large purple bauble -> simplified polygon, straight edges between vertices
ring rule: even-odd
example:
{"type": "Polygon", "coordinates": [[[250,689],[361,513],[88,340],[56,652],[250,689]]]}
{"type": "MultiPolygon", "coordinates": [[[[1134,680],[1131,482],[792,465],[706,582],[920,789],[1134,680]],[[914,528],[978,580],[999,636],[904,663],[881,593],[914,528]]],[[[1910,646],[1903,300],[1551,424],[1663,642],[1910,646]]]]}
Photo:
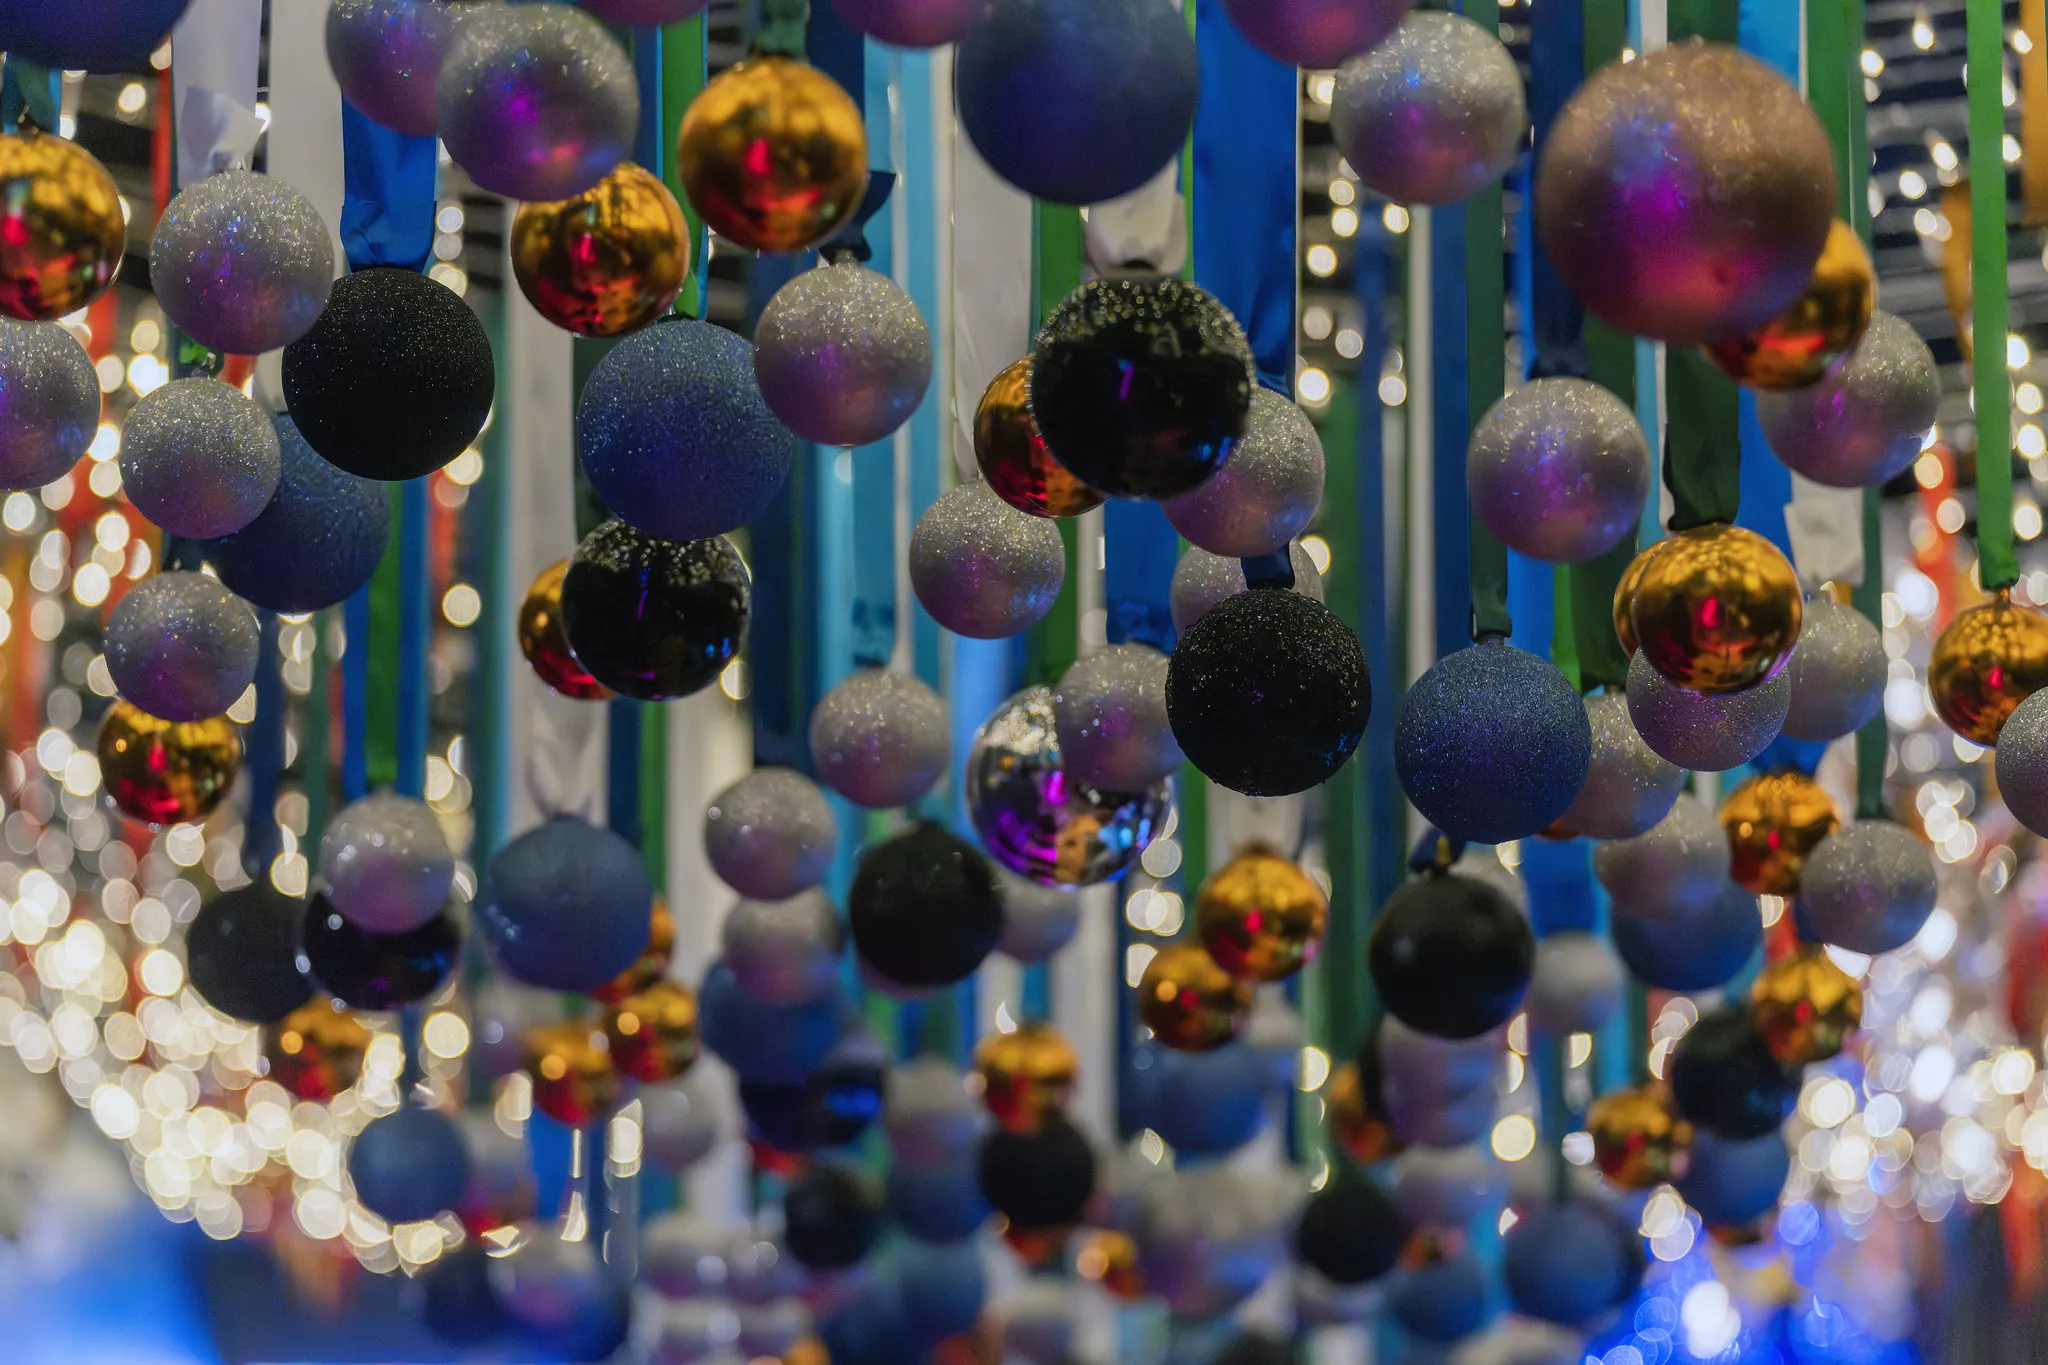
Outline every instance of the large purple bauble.
{"type": "Polygon", "coordinates": [[[1224,10],[1252,45],[1285,64],[1311,68],[1332,68],[1386,40],[1413,6],[1415,0],[1224,0],[1224,10]]]}
{"type": "Polygon", "coordinates": [[[219,715],[231,707],[253,680],[260,658],[261,633],[254,612],[216,579],[195,571],[159,573],[135,585],[111,611],[102,639],[108,670],[121,696],[154,717],[175,722],[191,722],[219,715]]]}
{"type": "Polygon", "coordinates": [[[1340,149],[1364,185],[1400,203],[1452,204],[1499,180],[1518,157],[1529,118],[1522,80],[1513,58],[1496,36],[1490,16],[1484,26],[1457,13],[1420,12],[1407,15],[1392,38],[1345,64],[1337,74],[1331,109],[1331,130],[1340,149]]]}
{"type": "Polygon", "coordinates": [[[1467,461],[1467,483],[1473,511],[1496,537],[1520,554],[1552,564],[1582,563],[1609,552],[1637,528],[1651,480],[1652,464],[1647,440],[1631,409],[1605,388],[1582,379],[1561,377],[1535,380],[1512,391],[1491,407],[1473,431],[1467,461]]]}
{"type": "Polygon", "coordinates": [[[996,9],[996,0],[831,0],[834,9],[844,24],[881,42],[904,47],[929,48],[960,41],[989,19],[996,9]]]}
{"type": "Polygon", "coordinates": [[[908,294],[891,279],[847,257],[794,277],[771,297],[755,328],[754,367],[763,399],[784,425],[806,440],[833,446],[862,446],[882,440],[909,420],[926,393],[932,374],[932,342],[925,320],[908,294]]]}
{"type": "Polygon", "coordinates": [[[237,355],[255,355],[287,346],[311,328],[323,310],[333,284],[335,255],[327,227],[307,197],[283,181],[239,168],[201,179],[179,193],[159,219],[150,246],[150,280],[155,293],[169,318],[204,347],[237,355]]]}
{"type": "Polygon", "coordinates": [[[336,0],[327,18],[325,39],[328,61],[346,100],[374,122],[408,135],[429,136],[437,131],[435,85],[455,23],[453,7],[438,0],[336,0]]]}
{"type": "Polygon", "coordinates": [[[84,454],[96,431],[102,403],[92,360],[78,340],[61,323],[0,320],[0,490],[33,490],[63,477],[84,454]]]}

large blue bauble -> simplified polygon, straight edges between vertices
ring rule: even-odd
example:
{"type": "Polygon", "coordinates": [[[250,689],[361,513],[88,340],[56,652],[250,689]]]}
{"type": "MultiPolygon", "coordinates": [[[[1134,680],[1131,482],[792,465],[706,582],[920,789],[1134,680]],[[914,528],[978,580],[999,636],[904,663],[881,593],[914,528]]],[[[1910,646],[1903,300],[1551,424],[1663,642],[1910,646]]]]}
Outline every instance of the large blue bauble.
{"type": "Polygon", "coordinates": [[[1388,1306],[1402,1327],[1415,1336],[1434,1343],[1452,1343],[1479,1331],[1493,1316],[1484,1268],[1475,1256],[1465,1252],[1397,1276],[1388,1291],[1388,1306]]]}
{"type": "Polygon", "coordinates": [[[153,50],[167,38],[191,0],[66,0],[58,4],[12,3],[0,5],[0,50],[45,67],[103,73],[141,71],[153,50]]]}
{"type": "Polygon", "coordinates": [[[856,1290],[853,1298],[823,1320],[819,1327],[819,1337],[833,1365],[899,1365],[914,1354],[905,1348],[911,1331],[899,1283],[893,1275],[877,1275],[856,1290]]]}
{"type": "Polygon", "coordinates": [[[896,1246],[895,1267],[905,1320],[919,1342],[927,1347],[947,1337],[972,1329],[986,1297],[987,1285],[980,1256],[952,1247],[931,1245],[907,1238],[896,1246]]]}
{"type": "Polygon", "coordinates": [[[367,1209],[392,1224],[429,1219],[459,1204],[471,1172],[468,1152],[458,1128],[440,1111],[407,1105],[369,1124],[350,1144],[347,1166],[357,1197],[367,1209]]]}
{"type": "Polygon", "coordinates": [[[1634,915],[1617,903],[1610,928],[1617,953],[1632,974],[1652,988],[1683,992],[1711,989],[1725,984],[1750,961],[1762,942],[1762,920],[1756,897],[1730,881],[1712,903],[1664,918],[1634,915]]]}
{"type": "Polygon", "coordinates": [[[603,986],[638,960],[648,944],[652,926],[653,893],[640,854],[619,835],[576,818],[557,817],[511,841],[490,860],[484,897],[478,905],[478,921],[505,969],[526,984],[560,991],[588,991],[603,986]]]}
{"type": "Polygon", "coordinates": [[[1200,91],[1195,40],[1173,0],[1004,0],[993,19],[960,43],[956,55],[956,99],[962,125],[979,154],[1000,177],[1031,195],[1066,204],[1087,206],[1139,189],[1176,156],[1191,126],[1200,91]]]}
{"type": "Polygon", "coordinates": [[[423,1322],[435,1337],[453,1346],[470,1347],[491,1340],[512,1325],[489,1277],[490,1256],[481,1242],[472,1241],[438,1260],[424,1278],[423,1322]]]}
{"type": "Polygon", "coordinates": [[[904,1231],[928,1243],[953,1243],[974,1235],[992,1212],[980,1188],[977,1152],[971,1147],[938,1167],[926,1168],[895,1162],[888,1172],[885,1200],[890,1216],[904,1231]]]}
{"type": "Polygon", "coordinates": [[[1791,1153],[1781,1132],[1775,1130],[1753,1139],[1730,1140],[1701,1129],[1695,1135],[1687,1173],[1675,1183],[1679,1193],[1708,1225],[1742,1225],[1760,1217],[1778,1202],[1790,1170],[1791,1153]]]}
{"type": "Polygon", "coordinates": [[[1634,1231],[1624,1227],[1613,1213],[1589,1200],[1582,1198],[1532,1209],[1505,1235],[1503,1246],[1503,1272],[1510,1299],[1518,1313],[1567,1326],[1581,1325],[1630,1294],[1640,1280],[1642,1259],[1634,1231]]]}
{"type": "Polygon", "coordinates": [[[213,564],[223,584],[256,606],[281,613],[306,613],[339,604],[368,582],[385,550],[392,516],[387,492],[378,482],[347,473],[321,458],[306,442],[288,416],[273,420],[281,454],[281,476],[271,500],[249,525],[221,539],[203,542],[205,558],[213,564]]]}
{"type": "Polygon", "coordinates": [[[1240,1041],[1210,1053],[1195,1054],[1148,1046],[1138,1054],[1133,1097],[1137,1125],[1154,1130],[1181,1157],[1217,1156],[1236,1150],[1254,1139],[1264,1126],[1271,1075],[1270,1059],[1240,1041]]]}
{"type": "Polygon", "coordinates": [[[699,993],[699,1028],[702,1044],[734,1070],[743,1082],[766,1086],[800,1086],[825,1060],[842,1036],[855,1024],[853,1006],[840,991],[794,1007],[758,1003],[740,987],[729,968],[718,962],[707,971],[699,993]]]}
{"type": "Polygon", "coordinates": [[[1478,843],[1500,843],[1535,835],[1566,813],[1585,780],[1591,759],[1591,730],[1582,701],[1573,685],[1548,661],[1492,638],[1443,659],[1411,687],[1398,712],[1395,731],[1395,761],[1401,784],[1421,815],[1448,835],[1478,843]]]}

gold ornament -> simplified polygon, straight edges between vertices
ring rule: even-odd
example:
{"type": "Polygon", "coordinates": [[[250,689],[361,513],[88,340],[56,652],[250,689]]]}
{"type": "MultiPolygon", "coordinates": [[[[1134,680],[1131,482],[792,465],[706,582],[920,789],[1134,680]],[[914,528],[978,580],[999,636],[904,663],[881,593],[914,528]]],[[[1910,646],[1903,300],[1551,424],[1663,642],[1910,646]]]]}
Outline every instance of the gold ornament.
{"type": "Polygon", "coordinates": [[[1872,261],[1858,234],[1844,220],[1836,219],[1806,291],[1779,316],[1750,334],[1707,345],[1703,350],[1713,364],[1738,382],[1758,389],[1787,390],[1814,385],[1857,346],[1870,322],[1875,305],[1876,283],[1872,261]]]}
{"type": "Polygon", "coordinates": [[[24,124],[19,132],[0,137],[0,314],[20,320],[51,320],[82,309],[113,284],[126,246],[126,227],[117,186],[103,164],[75,142],[24,124]]]}
{"type": "Polygon", "coordinates": [[[749,250],[792,253],[811,248],[842,230],[861,201],[868,180],[868,152],[863,115],[846,91],[828,76],[808,64],[778,55],[744,60],[713,79],[690,104],[681,124],[677,157],[679,176],[690,202],[714,231],[749,250]]]}
{"type": "Polygon", "coordinates": [[[680,983],[663,980],[621,1000],[605,1019],[612,1063],[625,1075],[648,1084],[675,1080],[688,1070],[698,1056],[698,1011],[695,993],[680,983]]]}
{"type": "Polygon", "coordinates": [[[1114,1298],[1128,1302],[1142,1298],[1146,1292],[1144,1275],[1139,1265],[1134,1238],[1122,1232],[1105,1230],[1094,1232],[1087,1236],[1076,1256],[1075,1268],[1080,1277],[1098,1284],[1114,1298]]]}
{"type": "Polygon", "coordinates": [[[1055,1262],[1074,1231],[1071,1225],[1049,1228],[1024,1228],[1006,1220],[1001,1220],[1001,1236],[1026,1267],[1032,1270],[1044,1270],[1055,1262]]]}
{"type": "Polygon", "coordinates": [[[534,1105],[554,1121],[577,1127],[586,1126],[606,1116],[619,1100],[624,1082],[611,1056],[607,1036],[589,1020],[537,1027],[526,1034],[524,1068],[532,1081],[534,1105]]]}
{"type": "Polygon", "coordinates": [[[830,1354],[823,1344],[815,1338],[806,1337],[793,1345],[782,1357],[782,1365],[831,1365],[830,1354]]]}
{"type": "Polygon", "coordinates": [[[595,680],[575,658],[567,639],[561,609],[561,594],[568,563],[565,558],[542,571],[528,590],[518,615],[517,634],[520,650],[541,681],[561,695],[581,700],[602,700],[611,697],[611,691],[595,680]]]}
{"type": "Polygon", "coordinates": [[[1988,600],[1957,614],[1936,642],[1928,665],[1928,686],[1938,715],[1957,733],[1980,746],[1993,747],[2006,720],[2021,701],[2048,683],[2048,619],[2033,609],[2011,602],[2009,589],[2000,589],[1988,600]]]}
{"type": "Polygon", "coordinates": [[[622,162],[594,187],[568,200],[521,205],[512,224],[510,251],[513,271],[523,293],[543,317],[567,331],[586,337],[614,337],[650,324],[670,308],[689,275],[690,232],[679,204],[662,180],[634,163],[622,162]]]}
{"type": "Polygon", "coordinates": [[[1051,455],[1028,408],[1030,361],[1028,356],[1009,365],[989,385],[979,403],[974,424],[974,447],[977,464],[992,490],[1011,506],[1032,515],[1059,519],[1077,516],[1102,504],[1104,496],[1081,482],[1051,455]]]}
{"type": "Polygon", "coordinates": [[[1639,646],[1662,675],[1682,687],[1713,696],[1740,691],[1771,678],[1789,657],[1800,630],[1803,608],[1801,589],[1791,563],[1770,541],[1744,528],[1714,522],[1673,535],[1645,568],[1633,595],[1630,616],[1639,646]]]}
{"type": "Polygon", "coordinates": [[[225,798],[242,766],[243,752],[238,727],[224,716],[193,722],[166,722],[121,699],[108,708],[99,728],[96,752],[106,790],[118,809],[133,818],[156,825],[196,821],[210,813],[225,798]]]}
{"type": "Polygon", "coordinates": [[[984,1105],[1002,1128],[1014,1133],[1033,1134],[1063,1112],[1072,1095],[1079,1069],[1078,1057],[1065,1038],[1045,1022],[1029,1022],[1011,1031],[990,1033],[975,1046],[973,1072],[984,1105]]]}
{"type": "Polygon", "coordinates": [[[1670,542],[1666,540],[1658,540],[1638,553],[1626,568],[1617,585],[1612,607],[1613,625],[1626,656],[1633,657],[1639,646],[1630,614],[1636,592],[1650,563],[1670,542]]]}
{"type": "Polygon", "coordinates": [[[657,896],[653,904],[648,945],[635,963],[603,986],[589,993],[593,999],[606,1004],[617,1005],[627,997],[644,991],[665,979],[675,944],[675,922],[664,901],[657,896]]]}
{"type": "Polygon", "coordinates": [[[1138,990],[1139,1017],[1164,1047],[1193,1052],[1210,1052],[1237,1036],[1247,1020],[1251,1002],[1250,985],[1231,977],[1198,942],[1182,941],[1167,946],[1153,957],[1143,974],[1138,990]]]}
{"type": "Polygon", "coordinates": [[[1839,1054],[1850,1036],[1860,1025],[1863,1001],[1862,986],[1817,945],[1802,945],[1797,951],[1765,964],[1752,984],[1751,995],[1757,1029],[1775,1058],[1788,1065],[1802,1065],[1826,1060],[1839,1054]]]}
{"type": "Polygon", "coordinates": [[[1586,1126],[1593,1143],[1595,1162],[1610,1182],[1625,1190],[1643,1190],[1681,1178],[1688,1168],[1694,1132],[1692,1125],[1675,1111],[1667,1091],[1660,1085],[1648,1084],[1615,1090],[1596,1099],[1587,1111],[1586,1126]]]}
{"type": "Polygon", "coordinates": [[[361,1075],[365,1056],[373,1037],[372,1031],[353,1015],[323,996],[298,1008],[265,1033],[264,1052],[269,1065],[268,1077],[298,1099],[321,1104],[333,1100],[354,1085],[361,1075]]]}
{"type": "Polygon", "coordinates": [[[1232,976],[1272,983],[1290,977],[1317,956],[1327,925],[1328,901],[1318,884],[1295,863],[1265,848],[1253,848],[1239,854],[1206,881],[1196,901],[1196,933],[1212,958],[1232,976]]]}
{"type": "Polygon", "coordinates": [[[1380,1097],[1364,1082],[1357,1062],[1345,1062],[1333,1072],[1323,1091],[1327,1128],[1333,1141],[1354,1160],[1362,1164],[1371,1164],[1395,1155],[1403,1145],[1394,1134],[1380,1097]]]}
{"type": "Polygon", "coordinates": [[[1793,770],[1757,774],[1728,795],[1718,815],[1729,842],[1731,854],[1730,876],[1742,887],[1755,893],[1789,897],[1797,894],[1804,864],[1821,841],[1838,828],[1840,821],[1831,797],[1814,778],[1793,770]]]}

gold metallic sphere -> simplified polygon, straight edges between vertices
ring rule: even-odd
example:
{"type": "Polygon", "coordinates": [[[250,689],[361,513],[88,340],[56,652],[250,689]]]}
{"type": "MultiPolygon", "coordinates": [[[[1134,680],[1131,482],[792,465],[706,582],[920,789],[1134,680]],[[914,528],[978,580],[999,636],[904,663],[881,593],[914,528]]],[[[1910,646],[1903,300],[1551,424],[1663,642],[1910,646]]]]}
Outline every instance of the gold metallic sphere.
{"type": "Polygon", "coordinates": [[[1033,1021],[1010,1031],[987,1034],[975,1047],[972,1072],[986,1108],[1001,1127],[1013,1133],[1034,1134],[1065,1110],[1075,1086],[1079,1067],[1079,1058],[1065,1038],[1048,1024],[1033,1021]]]}
{"type": "Polygon", "coordinates": [[[651,324],[671,307],[689,274],[690,231],[680,206],[663,181],[642,167],[626,161],[585,193],[563,201],[522,204],[513,221],[510,248],[513,271],[523,293],[541,315],[565,330],[586,337],[613,337],[651,324]]]}
{"type": "Polygon", "coordinates": [[[1705,346],[1705,354],[1723,372],[1740,383],[1757,389],[1788,390],[1814,385],[1857,346],[1870,322],[1875,305],[1876,281],[1870,256],[1859,236],[1844,220],[1836,219],[1806,291],[1779,316],[1752,333],[1705,346]]]}
{"type": "Polygon", "coordinates": [[[568,563],[566,558],[548,567],[535,579],[521,605],[517,623],[517,637],[521,652],[542,682],[558,694],[581,700],[604,700],[612,696],[609,690],[593,678],[574,656],[567,639],[561,608],[561,594],[568,563]]]}
{"type": "Polygon", "coordinates": [[[329,1102],[356,1084],[374,1033],[353,1014],[337,1008],[332,1000],[324,997],[311,1000],[264,1033],[264,1052],[269,1066],[268,1077],[298,1099],[313,1103],[329,1102]]]}
{"type": "Polygon", "coordinates": [[[1626,568],[1618,581],[1612,607],[1613,626],[1626,656],[1631,657],[1637,652],[1638,642],[1631,617],[1631,612],[1636,592],[1651,562],[1671,542],[1659,539],[1639,552],[1626,568]]]}
{"type": "Polygon", "coordinates": [[[604,1019],[613,1065],[626,1076],[647,1083],[664,1083],[682,1076],[697,1059],[699,1047],[698,1008],[695,992],[678,982],[663,980],[621,1000],[604,1019]]]}
{"type": "Polygon", "coordinates": [[[99,727],[96,752],[106,790],[118,809],[134,819],[157,825],[197,821],[215,809],[227,795],[242,767],[243,750],[238,727],[224,716],[193,722],[166,722],[150,715],[122,699],[112,702],[99,727]]]}
{"type": "Polygon", "coordinates": [[[655,898],[651,917],[649,941],[640,958],[611,981],[589,993],[592,998],[606,1004],[617,1005],[626,998],[646,990],[665,979],[674,948],[676,931],[674,918],[660,897],[655,898]]]}
{"type": "Polygon", "coordinates": [[[534,1028],[524,1038],[524,1069],[533,1082],[533,1105],[550,1118],[569,1126],[584,1127],[606,1116],[620,1099],[624,1081],[611,1055],[606,1034],[588,1019],[534,1028]]]}
{"type": "Polygon", "coordinates": [[[1336,1145],[1354,1160],[1362,1164],[1371,1164],[1395,1155],[1402,1145],[1393,1132],[1381,1099],[1363,1080],[1357,1062],[1345,1062],[1334,1071],[1325,1086],[1322,1094],[1328,1131],[1336,1145]]]}
{"type": "Polygon", "coordinates": [[[126,227],[116,184],[104,166],[77,143],[25,125],[22,131],[0,137],[0,314],[22,320],[52,320],[83,308],[113,284],[126,246],[126,227]]]}
{"type": "Polygon", "coordinates": [[[1199,942],[1181,940],[1157,952],[1145,970],[1138,988],[1138,1016],[1164,1047],[1193,1052],[1210,1052],[1236,1037],[1247,1020],[1251,1003],[1251,986],[1229,975],[1199,942]]]}
{"type": "Polygon", "coordinates": [[[1790,897],[1797,894],[1803,865],[1821,841],[1838,828],[1840,820],[1831,797],[1813,777],[1792,770],[1757,774],[1726,796],[1718,815],[1731,847],[1731,878],[1753,893],[1790,897]]]}
{"type": "Polygon", "coordinates": [[[1104,496],[1078,480],[1051,455],[1028,408],[1030,360],[1028,356],[1011,364],[992,380],[979,403],[974,423],[974,447],[977,464],[992,490],[1009,505],[1033,516],[1070,519],[1103,504],[1104,496]]]}
{"type": "Polygon", "coordinates": [[[1587,1111],[1586,1126],[1593,1143],[1595,1162],[1607,1179],[1622,1189],[1643,1191],[1685,1175],[1695,1131],[1690,1123],[1676,1112],[1666,1088],[1655,1083],[1615,1090],[1596,1099],[1587,1111]]]}
{"type": "Polygon", "coordinates": [[[1770,541],[1744,528],[1715,522],[1672,535],[1645,568],[1629,608],[1635,636],[1651,664],[1666,678],[1684,688],[1713,696],[1741,691],[1771,678],[1788,659],[1801,630],[1803,595],[1792,565],[1770,541]]]}
{"type": "Polygon", "coordinates": [[[1928,667],[1928,686],[1938,715],[1957,733],[1980,746],[1994,747],[2005,722],[2020,702],[2048,683],[2048,617],[2011,601],[2009,591],[2001,589],[1986,601],[1957,614],[1935,644],[1928,667]]]}
{"type": "Polygon", "coordinates": [[[1750,986],[1756,1027],[1775,1058],[1788,1065],[1801,1065],[1827,1060],[1841,1052],[1851,1034],[1861,1025],[1863,988],[1819,946],[1803,945],[1795,952],[1765,964],[1750,986]]]}
{"type": "Polygon", "coordinates": [[[716,77],[700,92],[683,116],[677,154],[678,173],[689,200],[710,227],[727,239],[759,252],[795,252],[813,247],[842,230],[863,197],[868,177],[868,150],[863,115],[850,96],[831,78],[808,64],[777,55],[747,59],[716,77]]]}
{"type": "Polygon", "coordinates": [[[1210,877],[1196,897],[1196,933],[1212,958],[1234,977],[1271,983],[1292,976],[1318,954],[1327,925],[1328,901],[1318,884],[1295,863],[1265,848],[1245,850],[1210,877]]]}
{"type": "Polygon", "coordinates": [[[1128,1302],[1142,1298],[1146,1291],[1144,1275],[1139,1265],[1134,1238],[1123,1232],[1105,1230],[1094,1232],[1087,1236],[1076,1255],[1075,1270],[1081,1278],[1098,1284],[1114,1298],[1128,1302]]]}

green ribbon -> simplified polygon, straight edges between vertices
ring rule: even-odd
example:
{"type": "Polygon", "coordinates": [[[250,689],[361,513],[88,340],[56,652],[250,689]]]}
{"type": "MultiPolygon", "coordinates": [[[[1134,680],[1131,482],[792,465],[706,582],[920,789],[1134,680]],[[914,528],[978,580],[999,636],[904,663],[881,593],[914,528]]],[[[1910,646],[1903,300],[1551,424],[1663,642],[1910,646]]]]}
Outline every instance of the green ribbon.
{"type": "Polygon", "coordinates": [[[761,0],[760,12],[761,23],[752,47],[753,53],[803,59],[806,52],[806,35],[809,13],[809,0],[761,0]]]}
{"type": "Polygon", "coordinates": [[[1967,91],[1971,181],[1972,251],[1971,255],[1973,366],[1977,431],[1976,470],[1980,581],[1986,590],[2006,589],[2018,580],[2018,568],[2012,524],[2012,431],[2006,351],[2008,320],[2006,172],[2003,157],[2005,125],[2001,88],[2003,29],[2002,6],[1972,3],[1967,16],[1967,59],[1978,78],[1969,82],[1967,91]]]}

